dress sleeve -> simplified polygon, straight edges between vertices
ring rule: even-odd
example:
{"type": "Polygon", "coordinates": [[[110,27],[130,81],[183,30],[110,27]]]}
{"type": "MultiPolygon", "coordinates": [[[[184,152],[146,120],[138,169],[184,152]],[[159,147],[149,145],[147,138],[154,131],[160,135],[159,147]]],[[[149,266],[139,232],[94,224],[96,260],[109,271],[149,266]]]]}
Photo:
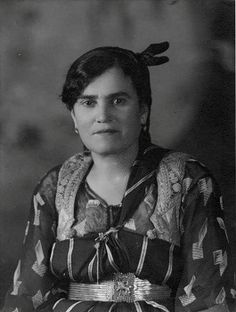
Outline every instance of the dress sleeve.
{"type": "Polygon", "coordinates": [[[186,166],[186,172],[183,185],[184,192],[183,193],[181,218],[180,222],[182,233],[181,243],[183,266],[183,273],[176,296],[176,312],[180,312],[187,311],[224,312],[228,311],[225,301],[226,295],[226,286],[227,261],[228,239],[223,218],[223,212],[222,199],[217,185],[213,178],[205,167],[195,161],[189,161],[186,166]]]}
{"type": "Polygon", "coordinates": [[[7,293],[6,298],[5,305],[3,309],[4,312],[25,312],[40,311],[49,312],[54,302],[64,295],[64,285],[60,285],[60,282],[52,274],[50,270],[50,256],[52,245],[56,238],[55,232],[57,224],[57,213],[55,207],[55,194],[57,182],[58,169],[53,169],[47,174],[37,186],[33,194],[30,212],[26,227],[25,234],[23,242],[21,255],[14,273],[12,286],[7,293]]]}

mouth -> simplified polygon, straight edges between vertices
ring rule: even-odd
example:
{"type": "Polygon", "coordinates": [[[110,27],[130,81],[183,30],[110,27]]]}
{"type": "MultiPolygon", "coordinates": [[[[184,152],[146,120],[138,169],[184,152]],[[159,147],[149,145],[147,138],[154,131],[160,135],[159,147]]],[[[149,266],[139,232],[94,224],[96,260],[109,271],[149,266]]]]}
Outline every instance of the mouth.
{"type": "Polygon", "coordinates": [[[103,129],[101,130],[95,131],[94,134],[111,134],[116,133],[119,131],[112,129],[103,129]]]}

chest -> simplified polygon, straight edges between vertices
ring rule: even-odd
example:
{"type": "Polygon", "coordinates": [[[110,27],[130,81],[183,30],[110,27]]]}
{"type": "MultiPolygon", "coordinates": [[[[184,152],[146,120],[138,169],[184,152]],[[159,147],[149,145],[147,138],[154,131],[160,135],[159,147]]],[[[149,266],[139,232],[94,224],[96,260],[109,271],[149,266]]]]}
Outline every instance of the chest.
{"type": "Polygon", "coordinates": [[[87,182],[90,188],[97,196],[98,197],[102,198],[108,205],[118,205],[121,203],[124,196],[125,190],[126,192],[127,182],[128,178],[121,178],[116,180],[118,181],[112,181],[108,179],[96,178],[95,178],[88,176],[87,178],[87,182]]]}

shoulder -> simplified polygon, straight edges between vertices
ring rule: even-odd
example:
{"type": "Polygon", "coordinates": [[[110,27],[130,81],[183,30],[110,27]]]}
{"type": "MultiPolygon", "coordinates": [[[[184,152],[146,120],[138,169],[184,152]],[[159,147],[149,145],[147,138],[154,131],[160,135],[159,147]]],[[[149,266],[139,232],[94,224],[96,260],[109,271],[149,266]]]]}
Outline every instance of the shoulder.
{"type": "Polygon", "coordinates": [[[83,159],[83,154],[81,153],[79,153],[72,156],[67,159],[61,164],[55,166],[46,172],[39,181],[35,189],[36,193],[39,189],[42,191],[47,191],[50,189],[56,189],[58,181],[58,180],[61,170],[69,167],[73,165],[72,164],[78,163],[78,161],[83,159]]]}
{"type": "Polygon", "coordinates": [[[39,181],[36,186],[33,193],[33,197],[36,198],[42,202],[46,202],[53,203],[55,197],[57,185],[59,172],[61,167],[61,165],[57,165],[45,173],[39,181]]]}
{"type": "Polygon", "coordinates": [[[183,180],[185,174],[185,170],[188,159],[190,159],[190,155],[181,152],[169,151],[164,156],[160,162],[157,172],[157,177],[160,179],[170,180],[170,182],[175,183],[179,182],[183,180]]]}
{"type": "Polygon", "coordinates": [[[41,190],[56,189],[58,183],[59,175],[60,177],[62,171],[66,171],[73,167],[79,163],[81,163],[84,161],[84,157],[83,153],[79,153],[70,157],[63,162],[63,163],[52,168],[44,174],[38,183],[36,190],[40,188],[41,190]]]}
{"type": "Polygon", "coordinates": [[[61,174],[61,171],[66,171],[72,169],[70,168],[80,167],[80,165],[81,165],[89,159],[91,159],[90,155],[88,155],[84,153],[77,153],[72,156],[64,161],[62,165],[61,164],[60,172],[61,174]]]}
{"type": "Polygon", "coordinates": [[[58,185],[64,184],[66,185],[68,181],[68,177],[73,174],[73,173],[84,161],[84,156],[81,152],[72,156],[66,160],[61,164],[54,167],[45,173],[36,186],[34,190],[33,197],[37,199],[41,202],[46,202],[51,205],[54,206],[56,196],[58,188],[58,185]]]}
{"type": "Polygon", "coordinates": [[[39,187],[41,190],[47,188],[48,186],[52,186],[52,187],[57,184],[58,176],[61,166],[62,165],[57,165],[46,172],[39,181],[36,188],[36,191],[39,187]]]}
{"type": "Polygon", "coordinates": [[[61,165],[58,176],[58,185],[63,185],[65,188],[65,184],[69,182],[69,181],[74,175],[79,173],[83,174],[84,171],[86,171],[91,162],[91,156],[86,154],[87,153],[77,153],[69,158],[61,165]]]}
{"type": "Polygon", "coordinates": [[[199,179],[211,175],[210,170],[200,161],[196,158],[189,154],[188,154],[181,152],[169,151],[163,158],[160,163],[160,168],[173,171],[178,175],[183,175],[183,177],[187,175],[193,179],[199,179]]]}
{"type": "Polygon", "coordinates": [[[174,185],[178,190],[183,188],[187,190],[194,185],[199,185],[203,181],[207,180],[217,185],[216,181],[208,168],[201,162],[197,159],[191,155],[181,152],[169,151],[162,159],[159,166],[157,173],[157,177],[159,181],[164,181],[168,185],[174,185]]]}

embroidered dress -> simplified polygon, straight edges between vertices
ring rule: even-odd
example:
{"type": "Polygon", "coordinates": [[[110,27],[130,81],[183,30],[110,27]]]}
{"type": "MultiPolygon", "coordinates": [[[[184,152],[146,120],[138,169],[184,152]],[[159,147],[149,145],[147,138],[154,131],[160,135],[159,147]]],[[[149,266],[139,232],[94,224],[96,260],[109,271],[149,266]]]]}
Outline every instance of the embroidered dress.
{"type": "Polygon", "coordinates": [[[31,212],[26,228],[22,254],[13,277],[13,286],[7,297],[4,312],[13,312],[51,311],[60,312],[161,311],[169,312],[192,311],[228,311],[225,305],[226,289],[223,281],[227,270],[227,235],[223,219],[222,200],[216,183],[206,168],[196,160],[182,153],[168,152],[154,145],[150,146],[140,152],[133,165],[125,194],[120,205],[110,206],[91,189],[85,180],[92,163],[91,157],[80,154],[73,156],[61,166],[53,169],[45,176],[36,188],[33,196],[31,212]],[[70,294],[72,285],[100,285],[105,281],[112,281],[115,273],[132,274],[138,279],[170,290],[169,297],[157,296],[151,300],[128,302],[81,300],[74,300],[70,294]]]}

